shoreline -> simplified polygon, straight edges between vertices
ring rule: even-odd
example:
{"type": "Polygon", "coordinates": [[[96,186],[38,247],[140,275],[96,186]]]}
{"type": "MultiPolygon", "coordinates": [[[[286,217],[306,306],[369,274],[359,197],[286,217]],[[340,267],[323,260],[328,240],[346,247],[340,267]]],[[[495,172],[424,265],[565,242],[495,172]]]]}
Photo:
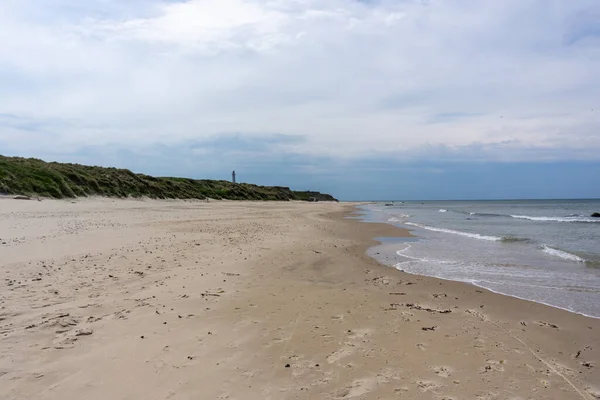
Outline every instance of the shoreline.
{"type": "MultiPolygon", "coordinates": [[[[589,271],[591,280],[585,285],[584,269],[591,268],[591,261],[586,261],[576,265],[561,265],[559,270],[556,264],[565,259],[559,255],[560,261],[546,254],[540,256],[539,250],[548,253],[547,248],[566,254],[570,254],[563,250],[556,250],[548,245],[538,242],[528,246],[530,260],[512,251],[512,244],[488,245],[488,240],[476,241],[483,234],[462,232],[447,228],[433,228],[414,223],[406,223],[392,219],[386,222],[381,217],[381,222],[405,228],[424,239],[414,244],[409,243],[386,247],[384,251],[387,255],[386,260],[380,260],[385,264],[416,275],[422,275],[444,280],[467,283],[495,293],[541,304],[591,318],[600,319],[600,314],[597,305],[597,275],[593,269],[589,271]],[[488,250],[494,255],[494,262],[501,266],[505,261],[508,266],[515,267],[504,275],[498,267],[494,268],[492,264],[486,265],[485,255],[488,250]],[[459,246],[465,246],[474,257],[469,257],[466,251],[455,251],[447,244],[453,242],[459,246]],[[563,273],[568,280],[563,284],[551,278],[561,278],[557,273],[563,273]],[[515,279],[520,274],[533,277],[531,281],[515,279]],[[481,270],[474,268],[480,263],[484,263],[481,270]],[[434,232],[452,233],[457,235],[438,234],[434,232]],[[578,281],[571,274],[577,274],[578,281]],[[449,264],[447,268],[439,264],[449,264]],[[468,235],[469,239],[461,238],[468,235]],[[576,282],[582,282],[579,287],[576,282]],[[540,275],[533,275],[538,271],[540,275]]],[[[367,220],[378,219],[376,211],[359,209],[367,220]]],[[[522,239],[529,242],[534,240],[522,239]]]]}
{"type": "MultiPolygon", "coordinates": [[[[398,270],[399,272],[420,277],[431,278],[451,282],[460,283],[473,286],[498,295],[510,297],[520,300],[537,304],[574,314],[588,318],[596,319],[600,319],[600,317],[590,315],[547,303],[520,297],[516,295],[505,293],[491,289],[473,282],[459,280],[415,273],[409,272],[398,268],[400,263],[392,264],[388,264],[376,258],[378,257],[370,256],[379,263],[387,267],[398,270]]],[[[381,245],[375,245],[366,249],[368,250],[379,247],[381,245]]],[[[418,238],[418,234],[413,236],[418,238]]],[[[407,228],[399,228],[404,229],[411,230],[407,228]]],[[[402,255],[398,255],[399,257],[403,257],[402,255]]],[[[383,243],[378,241],[378,243],[383,244],[383,243]]],[[[405,244],[401,242],[400,244],[405,244]]]]}
{"type": "Polygon", "coordinates": [[[15,202],[0,211],[0,238],[7,243],[0,248],[0,390],[0,398],[185,399],[199,394],[218,399],[397,398],[441,399],[480,398],[600,399],[600,365],[599,320],[492,292],[470,284],[405,273],[371,259],[366,250],[377,244],[376,237],[407,237],[411,232],[389,224],[364,222],[350,218],[354,204],[225,202],[205,203],[146,201],[91,201],[83,203],[53,202],[15,202]]]}
{"type": "MultiPolygon", "coordinates": [[[[398,268],[398,263],[394,264],[388,264],[380,260],[376,257],[368,255],[377,263],[387,268],[390,268],[403,274],[411,275],[416,277],[433,279],[448,282],[476,287],[492,294],[507,297],[541,306],[547,307],[579,316],[596,320],[600,320],[600,318],[571,310],[550,304],[524,298],[517,296],[496,291],[476,284],[476,283],[445,278],[408,272],[398,268]]],[[[412,233],[413,229],[409,228],[401,227],[383,222],[379,222],[363,221],[355,219],[360,223],[389,226],[401,230],[407,231],[408,235],[404,236],[391,236],[379,235],[379,237],[390,238],[418,238],[419,236],[412,233]]],[[[372,245],[365,246],[364,250],[367,255],[369,250],[385,244],[375,237],[370,238],[376,243],[372,245]]],[[[355,217],[359,212],[354,210],[346,212],[348,216],[355,217]]],[[[404,241],[399,244],[404,244],[404,241]]]]}

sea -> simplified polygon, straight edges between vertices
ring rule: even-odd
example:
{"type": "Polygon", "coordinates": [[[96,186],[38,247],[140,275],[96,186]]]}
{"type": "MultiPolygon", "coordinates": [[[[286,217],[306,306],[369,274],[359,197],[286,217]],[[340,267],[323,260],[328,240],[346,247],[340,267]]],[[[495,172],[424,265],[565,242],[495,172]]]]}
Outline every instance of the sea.
{"type": "Polygon", "coordinates": [[[409,229],[417,237],[409,239],[380,239],[382,245],[370,250],[370,255],[404,272],[469,283],[499,293],[545,304],[600,319],[600,218],[592,218],[591,213],[600,212],[600,200],[511,200],[507,201],[416,201],[377,203],[360,206],[361,220],[386,223],[409,229]]]}

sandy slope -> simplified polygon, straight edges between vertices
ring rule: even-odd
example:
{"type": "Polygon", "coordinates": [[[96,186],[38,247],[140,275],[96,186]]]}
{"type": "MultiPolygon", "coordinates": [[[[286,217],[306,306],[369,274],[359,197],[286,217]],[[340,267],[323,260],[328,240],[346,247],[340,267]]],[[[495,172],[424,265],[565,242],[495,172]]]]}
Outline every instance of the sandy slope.
{"type": "Polygon", "coordinates": [[[367,224],[340,218],[350,207],[338,204],[128,201],[90,200],[76,202],[0,200],[0,399],[266,399],[592,399],[600,397],[600,351],[600,321],[484,291],[468,285],[409,275],[378,265],[363,253],[373,237],[408,234],[387,225],[367,224]]]}

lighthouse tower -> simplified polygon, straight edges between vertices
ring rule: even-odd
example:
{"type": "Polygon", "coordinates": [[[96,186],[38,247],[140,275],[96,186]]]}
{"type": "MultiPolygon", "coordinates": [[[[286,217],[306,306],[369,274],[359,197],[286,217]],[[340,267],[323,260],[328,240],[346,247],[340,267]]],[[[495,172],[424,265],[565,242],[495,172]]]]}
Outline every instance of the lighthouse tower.
{"type": "Polygon", "coordinates": [[[232,173],[232,181],[235,185],[236,181],[236,174],[235,169],[232,173]]]}

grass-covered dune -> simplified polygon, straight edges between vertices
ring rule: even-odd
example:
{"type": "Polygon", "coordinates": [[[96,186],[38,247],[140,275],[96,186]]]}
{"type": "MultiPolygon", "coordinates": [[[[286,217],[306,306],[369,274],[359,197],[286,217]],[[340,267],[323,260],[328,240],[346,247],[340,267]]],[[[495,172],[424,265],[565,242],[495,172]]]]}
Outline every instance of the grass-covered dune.
{"type": "Polygon", "coordinates": [[[198,180],[185,178],[157,177],[134,173],[125,169],[110,168],[51,162],[45,162],[38,159],[0,156],[0,193],[16,195],[57,198],[69,198],[89,196],[123,197],[144,197],[166,199],[202,199],[259,200],[278,200],[282,201],[297,200],[307,201],[312,198],[322,201],[338,201],[330,195],[306,191],[293,191],[286,187],[269,187],[243,183],[237,184],[220,180],[198,180]]]}

